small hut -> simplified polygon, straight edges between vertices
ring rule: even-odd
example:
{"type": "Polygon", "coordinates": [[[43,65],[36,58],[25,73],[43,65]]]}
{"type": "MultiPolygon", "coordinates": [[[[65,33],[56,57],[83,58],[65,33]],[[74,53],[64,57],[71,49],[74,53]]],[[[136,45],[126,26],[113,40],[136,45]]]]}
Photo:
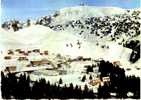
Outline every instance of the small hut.
{"type": "Polygon", "coordinates": [[[34,49],[33,52],[40,53],[40,49],[34,49]]]}
{"type": "Polygon", "coordinates": [[[38,61],[30,61],[31,65],[34,66],[45,65],[49,65],[51,63],[47,60],[42,60],[38,61]]]}
{"type": "Polygon", "coordinates": [[[41,62],[43,61],[30,61],[31,65],[33,66],[37,65],[37,66],[41,65],[41,62]]]}
{"type": "Polygon", "coordinates": [[[120,61],[115,61],[114,60],[113,65],[117,65],[120,66],[121,65],[120,61]]]}
{"type": "Polygon", "coordinates": [[[44,59],[41,61],[41,64],[45,65],[43,64],[48,64],[49,65],[50,64],[48,60],[44,59]]]}
{"type": "Polygon", "coordinates": [[[14,51],[18,52],[22,50],[21,49],[17,49],[14,51]]]}
{"type": "Polygon", "coordinates": [[[20,54],[24,54],[25,52],[21,50],[19,52],[20,54]]]}
{"type": "Polygon", "coordinates": [[[13,57],[9,56],[5,56],[4,58],[5,60],[9,60],[13,57]]]}
{"type": "Polygon", "coordinates": [[[14,55],[14,52],[12,50],[8,50],[8,54],[10,55],[14,55]]]}
{"type": "Polygon", "coordinates": [[[103,77],[102,80],[104,82],[110,82],[110,77],[103,77]]]}
{"type": "Polygon", "coordinates": [[[28,50],[27,53],[31,53],[33,51],[28,50]]]}
{"type": "Polygon", "coordinates": [[[40,55],[43,55],[43,53],[40,53],[40,55]]]}
{"type": "Polygon", "coordinates": [[[92,80],[88,83],[93,86],[94,86],[98,84],[101,84],[102,81],[99,79],[95,79],[97,80],[92,80]]]}
{"type": "Polygon", "coordinates": [[[27,64],[29,65],[26,65],[26,67],[31,67],[31,64],[27,64]]]}
{"type": "Polygon", "coordinates": [[[12,73],[16,72],[16,66],[6,66],[6,69],[5,70],[12,73]]]}
{"type": "Polygon", "coordinates": [[[26,57],[20,57],[19,56],[18,61],[28,61],[28,58],[26,57]]]}
{"type": "Polygon", "coordinates": [[[44,51],[44,54],[47,55],[48,55],[48,51],[44,51]]]}

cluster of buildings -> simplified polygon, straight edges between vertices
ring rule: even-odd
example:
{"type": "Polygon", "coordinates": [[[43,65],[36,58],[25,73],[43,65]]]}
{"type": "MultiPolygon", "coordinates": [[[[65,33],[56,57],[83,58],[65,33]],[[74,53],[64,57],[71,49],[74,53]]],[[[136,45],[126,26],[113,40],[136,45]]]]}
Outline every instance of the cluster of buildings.
{"type": "MultiPolygon", "coordinates": [[[[52,62],[48,60],[48,52],[47,50],[43,51],[39,50],[41,49],[27,50],[17,49],[15,50],[8,50],[6,54],[3,59],[4,61],[5,70],[7,70],[11,72],[26,71],[26,69],[28,70],[32,70],[32,67],[38,67],[45,66],[47,67],[49,65],[53,65],[50,63],[52,62]]],[[[49,68],[51,68],[50,66],[49,68]]],[[[52,67],[53,69],[53,66],[52,67]]]]}

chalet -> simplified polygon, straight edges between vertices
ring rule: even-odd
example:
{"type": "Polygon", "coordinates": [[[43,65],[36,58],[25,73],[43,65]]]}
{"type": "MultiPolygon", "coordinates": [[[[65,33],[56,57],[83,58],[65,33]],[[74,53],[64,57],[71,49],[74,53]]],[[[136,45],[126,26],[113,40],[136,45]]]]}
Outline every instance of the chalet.
{"type": "Polygon", "coordinates": [[[29,65],[26,65],[26,67],[31,67],[31,64],[27,64],[29,65]]]}
{"type": "Polygon", "coordinates": [[[128,71],[129,71],[132,69],[130,68],[125,69],[128,71]]]}
{"type": "Polygon", "coordinates": [[[40,53],[40,55],[43,55],[43,53],[40,53]]]}
{"type": "Polygon", "coordinates": [[[79,61],[83,60],[83,56],[78,56],[76,59],[79,61]]]}
{"type": "Polygon", "coordinates": [[[40,65],[50,64],[48,60],[41,60],[39,61],[30,61],[31,65],[35,66],[35,65],[39,66],[40,65]]]}
{"type": "Polygon", "coordinates": [[[14,53],[12,50],[8,50],[8,54],[11,55],[15,54],[14,53]]]}
{"type": "Polygon", "coordinates": [[[83,61],[91,61],[91,58],[83,58],[83,61]]]}
{"type": "Polygon", "coordinates": [[[48,55],[48,51],[44,51],[44,54],[47,55],[48,55]]]}
{"type": "Polygon", "coordinates": [[[42,60],[41,64],[44,64],[42,65],[47,64],[49,65],[50,64],[48,60],[44,59],[45,60],[42,60]]]}
{"type": "Polygon", "coordinates": [[[70,62],[77,61],[82,61],[83,60],[83,56],[78,56],[77,58],[71,59],[70,58],[70,62]]]}
{"type": "Polygon", "coordinates": [[[108,77],[104,77],[103,76],[102,81],[100,79],[92,80],[88,83],[93,86],[94,86],[98,84],[101,84],[102,85],[106,82],[110,82],[110,78],[108,77]]]}
{"type": "Polygon", "coordinates": [[[92,80],[88,83],[93,86],[94,86],[98,84],[101,84],[102,81],[99,79],[95,79],[97,80],[92,80]]]}
{"type": "Polygon", "coordinates": [[[30,61],[31,65],[33,66],[37,65],[37,66],[41,65],[41,62],[43,61],[30,61]]]}
{"type": "Polygon", "coordinates": [[[115,61],[114,60],[113,65],[117,65],[120,66],[121,65],[120,61],[115,61]]]}
{"type": "Polygon", "coordinates": [[[103,77],[102,80],[104,82],[110,82],[110,77],[103,77]]]}
{"type": "Polygon", "coordinates": [[[17,49],[14,51],[18,52],[22,50],[21,49],[17,49]]]}
{"type": "Polygon", "coordinates": [[[30,51],[27,51],[27,53],[31,53],[33,51],[28,50],[30,51]]]}
{"type": "Polygon", "coordinates": [[[40,53],[40,49],[34,49],[33,52],[37,52],[40,53]]]}
{"type": "Polygon", "coordinates": [[[5,56],[4,59],[6,60],[10,60],[11,58],[11,56],[5,56]]]}
{"type": "Polygon", "coordinates": [[[5,71],[12,72],[10,73],[16,72],[16,66],[6,66],[6,67],[5,71]]]}
{"type": "Polygon", "coordinates": [[[19,52],[20,54],[24,54],[25,52],[21,50],[19,52]]]}
{"type": "Polygon", "coordinates": [[[137,70],[140,70],[140,68],[136,67],[137,70]]]}
{"type": "Polygon", "coordinates": [[[20,57],[19,56],[18,61],[28,61],[28,58],[26,57],[20,57]]]}

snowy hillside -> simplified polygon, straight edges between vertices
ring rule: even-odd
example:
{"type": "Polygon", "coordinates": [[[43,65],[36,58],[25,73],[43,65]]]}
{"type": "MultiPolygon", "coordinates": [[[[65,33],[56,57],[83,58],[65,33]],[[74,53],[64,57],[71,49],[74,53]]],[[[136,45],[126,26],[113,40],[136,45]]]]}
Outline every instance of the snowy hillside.
{"type": "MultiPolygon", "coordinates": [[[[84,56],[88,56],[100,58],[103,57],[107,59],[108,59],[107,56],[108,55],[110,54],[109,58],[118,58],[123,54],[128,51],[129,51],[127,54],[131,52],[131,50],[127,50],[121,46],[117,47],[117,46],[115,47],[116,44],[113,43],[108,45],[110,46],[109,48],[111,49],[104,49],[99,46],[95,46],[97,45],[94,43],[88,42],[79,37],[74,35],[67,32],[58,32],[54,31],[51,29],[47,27],[39,25],[33,25],[29,27],[18,31],[10,34],[8,32],[3,35],[7,35],[7,37],[14,38],[16,39],[11,41],[15,43],[13,44],[18,44],[14,47],[13,45],[13,49],[20,48],[25,48],[23,49],[30,48],[35,48],[48,49],[50,52],[55,53],[59,53],[67,55],[79,56],[83,55],[84,56]],[[119,54],[113,55],[115,53],[110,51],[114,51],[112,49],[118,50],[119,54]],[[79,46],[77,43],[79,40],[81,44],[81,45],[80,49],[79,46]],[[121,52],[124,51],[126,52],[121,52]],[[126,50],[123,50],[124,49],[126,50]]],[[[12,45],[10,44],[8,44],[10,42],[7,40],[7,46],[2,48],[11,49],[8,47],[12,47],[12,45]]]]}
{"type": "Polygon", "coordinates": [[[59,53],[63,55],[69,55],[73,57],[82,56],[87,57],[91,57],[97,59],[101,58],[105,60],[114,61],[119,61],[124,65],[130,66],[131,65],[129,60],[130,56],[133,51],[133,49],[124,46],[126,42],[132,39],[139,39],[140,30],[141,28],[139,23],[140,19],[140,9],[134,10],[130,10],[128,11],[124,9],[112,7],[103,7],[105,8],[86,6],[80,6],[78,7],[64,8],[53,14],[52,15],[39,18],[35,23],[31,23],[28,19],[27,23],[20,23],[19,21],[15,21],[7,22],[2,25],[3,29],[0,30],[0,34],[1,38],[0,47],[7,49],[16,49],[20,48],[27,49],[33,49],[37,48],[50,50],[48,51],[55,54],[59,53]],[[5,31],[4,29],[8,30],[12,30],[11,27],[17,32],[5,31]]]}
{"type": "Polygon", "coordinates": [[[13,47],[15,45],[20,45],[20,44],[16,42],[16,36],[15,38],[13,34],[15,33],[9,32],[1,28],[0,29],[0,43],[1,41],[0,46],[0,50],[3,50],[4,49],[13,47]]]}
{"type": "MultiPolygon", "coordinates": [[[[115,61],[121,61],[121,64],[126,65],[130,65],[129,61],[128,60],[130,55],[132,51],[131,49],[125,48],[121,46],[119,46],[115,43],[109,42],[107,42],[107,44],[109,48],[101,48],[101,46],[98,46],[94,43],[86,41],[72,34],[65,32],[57,32],[44,26],[38,25],[33,25],[29,27],[16,32],[12,34],[12,37],[8,32],[4,34],[8,36],[8,37],[11,36],[10,38],[16,38],[12,43],[14,42],[15,45],[11,44],[8,43],[10,42],[5,40],[5,42],[7,45],[8,46],[3,45],[3,48],[5,48],[5,50],[12,49],[16,49],[21,48],[26,50],[27,49],[34,49],[39,48],[42,50],[47,50],[51,53],[59,54],[64,55],[68,55],[72,57],[73,58],[78,56],[91,57],[95,59],[103,58],[104,60],[115,61]],[[82,44],[81,45],[79,48],[78,41],[82,44]]],[[[1,45],[3,44],[1,41],[1,45]]]]}

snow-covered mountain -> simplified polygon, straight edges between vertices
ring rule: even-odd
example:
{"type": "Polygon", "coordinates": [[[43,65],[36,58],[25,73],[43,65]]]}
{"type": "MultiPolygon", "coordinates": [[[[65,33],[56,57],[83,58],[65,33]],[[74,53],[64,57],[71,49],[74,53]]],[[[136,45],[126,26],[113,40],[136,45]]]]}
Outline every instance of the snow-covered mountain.
{"type": "Polygon", "coordinates": [[[74,7],[64,8],[55,13],[54,15],[56,14],[57,15],[58,13],[58,16],[55,16],[56,17],[54,21],[54,23],[60,23],[60,24],[65,22],[68,21],[72,20],[76,20],[84,18],[92,17],[105,16],[109,16],[118,14],[122,14],[125,13],[125,10],[120,8],[112,7],[101,7],[85,6],[78,6],[74,7]]]}
{"type": "MultiPolygon", "coordinates": [[[[123,14],[127,13],[130,14],[135,10],[131,9],[130,10],[129,9],[130,13],[125,9],[114,7],[102,7],[86,6],[77,6],[75,7],[71,7],[63,8],[57,11],[51,15],[47,16],[44,16],[40,18],[36,21],[31,20],[29,19],[25,22],[20,21],[16,20],[12,20],[4,22],[2,25],[2,27],[8,30],[14,30],[10,28],[14,27],[13,26],[13,24],[17,24],[17,27],[20,29],[28,26],[29,23],[36,24],[34,23],[38,23],[49,24],[50,22],[54,24],[60,24],[58,23],[62,24],[68,21],[70,21],[75,20],[88,18],[93,17],[109,16],[123,14]]],[[[136,11],[140,11],[140,9],[135,9],[136,11]]],[[[16,29],[15,31],[17,31],[16,29]]]]}
{"type": "Polygon", "coordinates": [[[37,24],[43,25],[49,27],[54,30],[57,31],[63,31],[70,32],[76,35],[78,35],[85,39],[94,41],[96,40],[96,36],[98,36],[98,39],[107,37],[110,40],[116,40],[121,44],[122,41],[125,41],[135,36],[135,37],[140,34],[139,30],[141,29],[140,24],[140,9],[131,10],[127,10],[119,8],[109,7],[102,8],[98,7],[82,6],[78,7],[76,7],[66,8],[62,9],[51,16],[46,16],[38,19],[36,23],[37,24]]]}
{"type": "Polygon", "coordinates": [[[131,54],[133,50],[132,48],[125,47],[124,44],[132,39],[140,39],[140,28],[141,30],[140,23],[140,10],[127,10],[119,8],[111,7],[101,8],[99,7],[81,6],[78,7],[64,8],[57,12],[52,15],[39,18],[38,20],[31,24],[29,20],[26,24],[24,23],[20,23],[16,21],[10,23],[6,23],[2,25],[4,29],[9,29],[13,28],[17,32],[6,31],[3,29],[0,30],[0,35],[1,39],[0,46],[1,48],[10,49],[18,49],[16,48],[31,49],[35,48],[46,49],[50,51],[48,52],[55,53],[59,53],[63,55],[70,55],[73,57],[80,56],[91,57],[97,59],[102,58],[106,60],[113,61],[118,61],[122,62],[120,63],[127,66],[131,66],[129,59],[131,54]]]}

